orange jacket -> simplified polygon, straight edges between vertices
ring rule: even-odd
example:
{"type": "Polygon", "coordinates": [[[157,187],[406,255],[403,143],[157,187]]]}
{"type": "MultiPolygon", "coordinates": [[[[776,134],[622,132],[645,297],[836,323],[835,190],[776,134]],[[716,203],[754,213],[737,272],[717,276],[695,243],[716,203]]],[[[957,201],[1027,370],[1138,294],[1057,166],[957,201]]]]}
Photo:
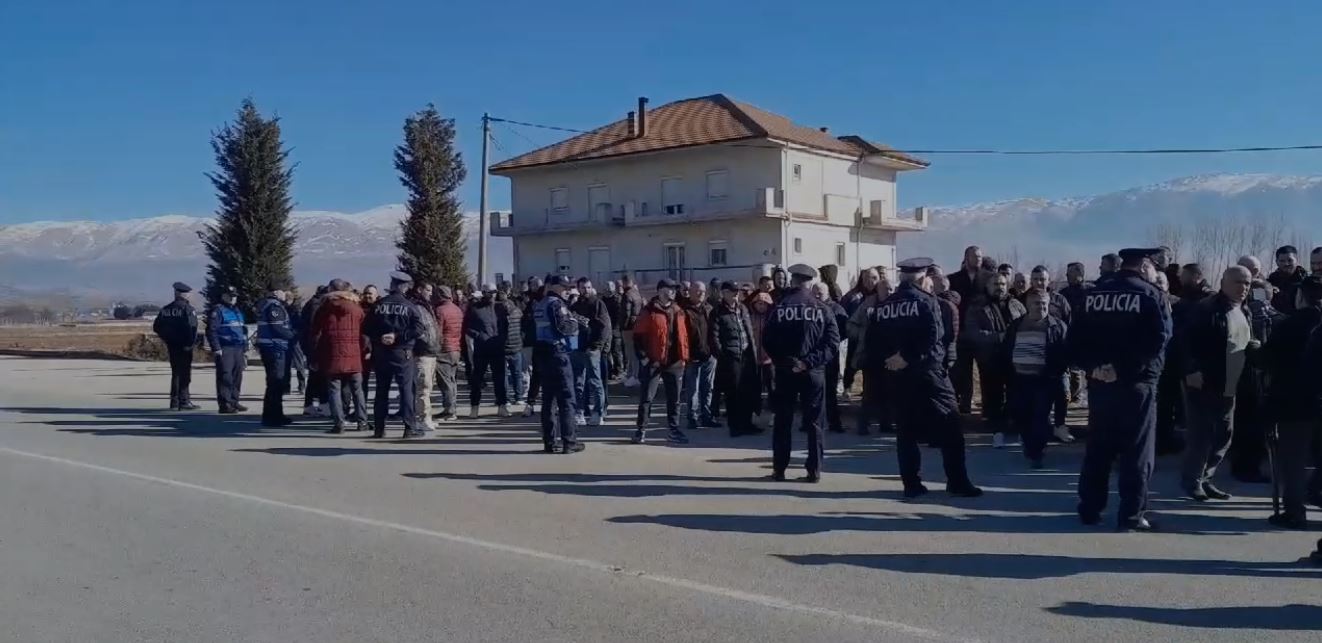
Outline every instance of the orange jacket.
{"type": "MultiPolygon", "coordinates": [[[[635,343],[639,351],[646,357],[648,361],[668,366],[667,359],[667,345],[670,335],[669,321],[667,313],[654,298],[641,312],[633,329],[635,343]]],[[[689,334],[686,316],[676,301],[671,304],[677,326],[678,346],[677,354],[680,361],[689,361],[689,334]]]]}

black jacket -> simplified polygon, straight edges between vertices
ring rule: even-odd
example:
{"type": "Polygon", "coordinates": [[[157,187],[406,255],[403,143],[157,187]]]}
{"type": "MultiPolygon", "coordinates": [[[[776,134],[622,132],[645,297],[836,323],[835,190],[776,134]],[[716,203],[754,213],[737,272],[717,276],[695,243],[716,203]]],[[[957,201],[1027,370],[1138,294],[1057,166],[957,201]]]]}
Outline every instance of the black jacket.
{"type": "MultiPolygon", "coordinates": [[[[1085,282],[1077,284],[1069,284],[1060,289],[1059,293],[1068,303],[1072,314],[1083,309],[1088,291],[1092,288],[1092,284],[1085,282]]],[[[1073,320],[1065,320],[1068,322],[1073,320]]]]}
{"type": "Polygon", "coordinates": [[[709,321],[708,347],[720,357],[733,358],[743,356],[754,349],[753,342],[754,340],[751,319],[748,311],[744,304],[736,302],[733,310],[722,301],[710,310],[709,321]]]}
{"type": "MultiPolygon", "coordinates": [[[[1066,341],[1068,329],[1068,324],[1054,315],[1047,316],[1045,366],[1041,377],[1049,379],[1056,379],[1061,377],[1068,368],[1068,347],[1066,341]]],[[[1013,353],[1018,334],[1028,319],[1025,315],[1012,321],[1007,329],[1001,349],[1001,365],[1006,373],[1014,373],[1013,353]]]]}
{"type": "MultiPolygon", "coordinates": [[[[1226,387],[1226,358],[1228,326],[1227,315],[1234,305],[1224,294],[1219,293],[1204,300],[1188,311],[1179,335],[1180,367],[1182,376],[1201,372],[1204,391],[1224,391],[1226,387]]],[[[1241,304],[1240,309],[1252,328],[1251,313],[1247,306],[1241,304]]],[[[1251,345],[1246,354],[1250,360],[1254,358],[1254,350],[1251,345]]],[[[1241,376],[1248,373],[1247,363],[1241,376]]],[[[1255,331],[1253,339],[1260,339],[1255,331]]]]}
{"type": "Polygon", "coordinates": [[[617,333],[621,330],[624,319],[624,305],[623,298],[616,292],[611,294],[604,294],[600,296],[602,301],[606,307],[611,323],[611,329],[613,333],[617,333]]]}
{"type": "Polygon", "coordinates": [[[689,335],[689,349],[690,361],[696,362],[709,360],[714,355],[710,339],[709,327],[711,308],[705,301],[700,304],[684,303],[682,309],[686,315],[689,335]]]}
{"type": "Polygon", "coordinates": [[[535,346],[536,342],[536,328],[534,314],[534,308],[540,300],[540,296],[530,295],[523,304],[521,322],[521,326],[523,346],[527,348],[535,346]]]}
{"type": "Polygon", "coordinates": [[[769,312],[763,332],[763,346],[775,365],[779,367],[790,367],[796,359],[802,361],[809,369],[816,370],[823,368],[831,358],[831,350],[837,350],[840,339],[839,331],[834,317],[825,306],[803,287],[794,287],[784,290],[780,300],[769,312]]]}
{"type": "MultiPolygon", "coordinates": [[[[1276,326],[1270,339],[1265,343],[1259,356],[1261,364],[1270,375],[1269,400],[1268,406],[1276,420],[1289,422],[1314,420],[1322,414],[1322,398],[1319,394],[1320,364],[1307,354],[1310,337],[1318,337],[1318,328],[1322,326],[1322,309],[1307,307],[1296,311],[1276,326]]],[[[1322,343],[1312,347],[1315,351],[1322,343]]]]}
{"type": "Polygon", "coordinates": [[[971,344],[975,351],[975,357],[990,364],[998,363],[996,358],[1010,323],[1027,313],[1022,304],[1009,295],[1004,302],[995,302],[985,295],[967,307],[963,320],[963,329],[960,338],[971,344]]]}
{"type": "Polygon", "coordinates": [[[962,265],[959,270],[953,274],[949,275],[949,289],[959,294],[961,298],[960,314],[964,314],[977,298],[982,294],[977,273],[970,277],[962,265]]]}
{"type": "Polygon", "coordinates": [[[580,326],[578,344],[579,351],[599,351],[605,348],[612,334],[611,320],[608,308],[600,296],[591,296],[580,296],[570,307],[571,311],[589,320],[589,324],[585,326],[580,326]]]}
{"type": "Polygon", "coordinates": [[[1137,271],[1123,269],[1100,278],[1086,296],[1084,309],[1074,312],[1068,339],[1071,357],[1075,365],[1086,371],[1109,364],[1115,369],[1119,381],[1128,384],[1145,384],[1156,383],[1165,365],[1166,347],[1171,338],[1171,321],[1165,294],[1143,279],[1137,271]]]}
{"type": "Polygon", "coordinates": [[[196,312],[192,305],[185,300],[175,300],[162,307],[153,323],[153,330],[170,349],[185,350],[193,348],[196,344],[198,333],[198,320],[196,312]]]}
{"type": "Polygon", "coordinates": [[[1268,281],[1277,290],[1271,299],[1272,307],[1281,313],[1287,315],[1296,310],[1296,294],[1300,285],[1307,274],[1303,268],[1297,266],[1293,273],[1282,273],[1278,270],[1268,276],[1268,281]]]}
{"type": "Polygon", "coordinates": [[[416,341],[425,331],[424,323],[420,316],[423,314],[418,307],[401,293],[391,293],[376,303],[371,314],[367,317],[363,331],[372,343],[374,360],[397,364],[400,360],[412,359],[416,341]],[[396,340],[389,347],[382,344],[382,337],[387,334],[394,334],[396,340]]]}
{"type": "Polygon", "coordinates": [[[518,302],[509,299],[495,303],[498,327],[501,336],[505,338],[505,354],[510,355],[520,352],[524,346],[523,311],[518,302]]]}
{"type": "MultiPolygon", "coordinates": [[[[846,328],[850,317],[842,306],[833,299],[829,299],[823,302],[835,319],[838,330],[846,328]]],[[[839,353],[839,341],[833,347],[832,358],[838,357],[839,353]]]]}
{"type": "Polygon", "coordinates": [[[487,297],[469,303],[465,316],[464,325],[464,338],[471,342],[474,351],[484,351],[488,354],[504,354],[505,340],[500,333],[500,327],[494,304],[487,297]]]}

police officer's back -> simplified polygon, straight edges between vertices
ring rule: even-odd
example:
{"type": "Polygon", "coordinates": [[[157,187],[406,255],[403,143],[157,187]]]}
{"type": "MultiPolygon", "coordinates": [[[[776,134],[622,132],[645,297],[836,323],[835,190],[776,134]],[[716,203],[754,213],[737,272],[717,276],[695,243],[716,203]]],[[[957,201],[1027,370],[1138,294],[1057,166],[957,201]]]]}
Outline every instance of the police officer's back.
{"type": "Polygon", "coordinates": [[[263,400],[262,423],[266,426],[278,427],[291,424],[292,420],[285,415],[283,408],[283,395],[288,386],[291,365],[290,348],[297,340],[286,300],[287,298],[283,284],[273,283],[267,286],[267,296],[257,304],[258,321],[257,346],[265,369],[266,385],[263,400]]]}
{"type": "Polygon", "coordinates": [[[220,292],[220,302],[214,306],[208,319],[206,338],[215,359],[217,395],[219,414],[231,414],[246,411],[246,407],[239,403],[243,372],[246,365],[246,353],[248,346],[248,337],[243,312],[237,308],[237,290],[233,287],[221,287],[220,292]]]}
{"type": "Polygon", "coordinates": [[[391,275],[390,293],[376,303],[365,325],[364,332],[372,343],[374,368],[377,375],[377,385],[374,409],[374,438],[384,438],[389,402],[389,392],[392,382],[398,385],[400,392],[399,398],[400,414],[405,426],[404,438],[420,437],[426,433],[423,427],[418,427],[415,409],[416,361],[412,358],[415,342],[425,331],[422,313],[404,294],[413,281],[409,275],[397,272],[391,275]]]}
{"type": "Polygon", "coordinates": [[[192,403],[189,390],[194,347],[197,341],[198,321],[196,312],[186,296],[192,289],[186,284],[177,281],[173,285],[174,299],[159,311],[153,323],[153,331],[166,346],[171,370],[170,409],[175,410],[194,410],[200,407],[192,403]]]}
{"type": "Polygon", "coordinates": [[[838,349],[840,335],[834,314],[806,288],[816,276],[816,270],[810,266],[799,264],[790,268],[792,283],[769,313],[763,335],[763,344],[774,365],[776,381],[775,414],[773,429],[773,479],[784,480],[792,446],[792,426],[796,407],[800,411],[804,428],[808,435],[808,452],[805,464],[807,482],[819,481],[823,454],[824,367],[838,349]]]}
{"type": "Polygon", "coordinates": [[[550,275],[546,278],[544,295],[532,305],[532,313],[535,343],[534,358],[538,362],[543,395],[541,413],[544,452],[571,454],[583,451],[585,446],[577,438],[574,405],[573,374],[568,352],[577,349],[580,327],[587,322],[573,314],[563,297],[569,281],[560,275],[550,275]]]}

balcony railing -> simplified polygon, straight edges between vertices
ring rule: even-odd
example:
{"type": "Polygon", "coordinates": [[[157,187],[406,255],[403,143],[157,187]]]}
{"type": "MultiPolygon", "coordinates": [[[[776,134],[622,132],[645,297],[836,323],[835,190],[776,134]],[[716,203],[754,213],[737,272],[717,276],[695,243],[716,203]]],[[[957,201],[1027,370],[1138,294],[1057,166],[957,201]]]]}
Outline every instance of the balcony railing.
{"type": "Polygon", "coordinates": [[[713,200],[702,199],[695,203],[675,203],[666,208],[658,202],[634,200],[612,203],[600,203],[585,213],[580,210],[547,208],[533,214],[523,209],[513,214],[505,213],[504,219],[493,219],[491,227],[492,234],[498,236],[610,226],[646,225],[725,219],[748,216],[778,215],[784,212],[785,191],[775,188],[758,188],[752,196],[752,206],[748,207],[749,200],[730,198],[713,200]]]}

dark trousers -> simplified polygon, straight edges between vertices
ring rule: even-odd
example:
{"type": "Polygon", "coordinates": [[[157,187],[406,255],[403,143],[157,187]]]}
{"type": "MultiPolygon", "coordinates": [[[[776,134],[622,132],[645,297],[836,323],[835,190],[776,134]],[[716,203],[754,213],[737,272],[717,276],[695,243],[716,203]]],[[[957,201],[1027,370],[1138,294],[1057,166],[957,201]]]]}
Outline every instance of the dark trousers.
{"type": "Polygon", "coordinates": [[[828,361],[824,368],[825,410],[827,426],[833,431],[839,432],[843,431],[839,405],[839,395],[837,389],[841,377],[840,366],[840,357],[837,353],[834,359],[828,361]]]}
{"type": "Polygon", "coordinates": [[[988,359],[979,359],[977,363],[978,367],[983,418],[992,432],[1005,432],[1007,427],[1006,398],[1006,389],[1008,381],[1008,375],[1003,368],[988,359]]]}
{"type": "MultiPolygon", "coordinates": [[[[543,381],[541,416],[543,443],[548,446],[553,445],[558,437],[566,447],[571,446],[577,442],[574,408],[573,372],[569,354],[563,350],[537,347],[534,352],[536,362],[540,363],[540,371],[543,381]],[[555,406],[554,416],[552,410],[555,406]]],[[[533,400],[530,395],[529,404],[533,400]]],[[[534,374],[538,372],[535,366],[534,374]]]]}
{"type": "MultiPolygon", "coordinates": [[[[1158,382],[1157,397],[1156,443],[1158,451],[1164,451],[1168,448],[1172,448],[1178,439],[1175,427],[1184,420],[1185,408],[1185,397],[1178,369],[1167,369],[1161,376],[1158,382]]],[[[1190,428],[1186,425],[1186,435],[1190,428]]]]}
{"type": "Polygon", "coordinates": [[[416,362],[409,353],[398,357],[390,355],[383,355],[377,358],[374,365],[377,381],[374,405],[374,430],[377,437],[384,437],[386,421],[389,415],[389,394],[392,382],[398,387],[400,415],[405,427],[406,436],[419,432],[417,421],[415,403],[416,399],[416,362]]]}
{"type": "Polygon", "coordinates": [[[792,447],[793,424],[796,410],[800,412],[807,437],[807,454],[804,466],[809,475],[820,475],[823,458],[823,435],[824,373],[820,368],[797,373],[787,367],[776,367],[775,372],[777,393],[773,402],[775,413],[773,428],[773,471],[782,475],[789,466],[792,447]]]}
{"type": "Polygon", "coordinates": [[[283,408],[283,396],[286,390],[290,376],[290,363],[287,349],[281,348],[261,348],[259,351],[265,372],[266,382],[263,400],[262,423],[273,423],[282,420],[285,416],[283,408]]]}
{"type": "Polygon", "coordinates": [[[367,418],[365,396],[363,390],[361,373],[354,373],[331,376],[327,376],[329,403],[335,427],[343,427],[345,423],[347,402],[345,394],[352,397],[354,410],[354,421],[366,423],[367,418]]]}
{"type": "Polygon", "coordinates": [[[625,364],[624,352],[622,333],[619,328],[613,328],[611,344],[609,354],[609,375],[602,375],[609,379],[613,379],[622,376],[624,372],[625,364]]]}
{"type": "Polygon", "coordinates": [[[456,375],[460,360],[459,351],[453,352],[444,352],[437,356],[437,387],[441,393],[443,414],[453,413],[458,403],[457,393],[456,375]]]}
{"type": "Polygon", "coordinates": [[[304,407],[311,406],[315,404],[320,404],[327,401],[328,397],[328,380],[319,370],[313,369],[308,371],[308,377],[305,388],[304,407]]]}
{"type": "Polygon", "coordinates": [[[470,371],[469,386],[470,406],[477,407],[481,399],[486,374],[490,370],[497,404],[504,405],[508,403],[508,394],[503,350],[490,350],[480,349],[474,351],[472,367],[470,371]]]}
{"type": "MultiPolygon", "coordinates": [[[[897,428],[896,444],[900,476],[905,489],[921,485],[921,453],[919,444],[923,439],[940,447],[948,489],[967,488],[973,486],[967,475],[965,445],[955,393],[945,372],[896,373],[890,377],[891,389],[897,400],[896,406],[897,428]]],[[[865,372],[865,385],[870,374],[865,372]]]]}
{"type": "Polygon", "coordinates": [[[639,377],[641,381],[639,406],[636,426],[640,429],[645,429],[651,413],[652,404],[659,386],[663,384],[666,400],[666,411],[667,427],[673,431],[678,430],[678,404],[680,395],[680,384],[684,370],[679,362],[666,368],[654,363],[650,363],[645,367],[640,367],[639,377]]]}
{"type": "Polygon", "coordinates": [[[1252,476],[1261,475],[1263,462],[1266,456],[1265,437],[1265,429],[1268,419],[1260,401],[1261,397],[1256,382],[1256,373],[1248,372],[1244,376],[1238,389],[1234,421],[1236,434],[1230,446],[1229,454],[1231,471],[1233,476],[1252,476]]]}
{"type": "Polygon", "coordinates": [[[1031,460],[1037,460],[1042,458],[1046,446],[1052,434],[1051,415],[1052,407],[1063,392],[1061,377],[1019,374],[1012,375],[1012,380],[1009,390],[1011,415],[1015,429],[1019,432],[1023,443],[1025,456],[1031,460]]]}
{"type": "Polygon", "coordinates": [[[775,393],[774,386],[774,367],[770,364],[757,364],[754,366],[755,372],[755,381],[757,385],[757,394],[753,400],[753,412],[760,415],[771,403],[775,393]],[[767,402],[764,405],[763,398],[765,394],[767,402]]]}
{"type": "Polygon", "coordinates": [[[889,432],[894,430],[897,406],[894,393],[892,391],[894,378],[885,370],[868,368],[863,375],[863,395],[859,407],[857,428],[861,432],[869,428],[874,420],[878,422],[882,431],[889,432]]]}
{"type": "Polygon", "coordinates": [[[1123,382],[1106,383],[1094,381],[1089,383],[1089,431],[1082,470],[1078,481],[1079,513],[1084,516],[1098,515],[1106,508],[1109,491],[1109,479],[1113,465],[1117,470],[1120,501],[1118,517],[1121,523],[1140,519],[1147,509],[1149,484],[1155,460],[1156,382],[1131,383],[1123,382]]]}
{"type": "Polygon", "coordinates": [[[1209,391],[1197,389],[1189,389],[1185,397],[1189,420],[1186,430],[1187,443],[1181,473],[1181,481],[1186,491],[1197,491],[1215,475],[1216,468],[1222,463],[1234,437],[1236,398],[1224,396],[1224,391],[1209,391]]]}
{"type": "Polygon", "coordinates": [[[1052,399],[1052,410],[1054,413],[1054,426],[1065,426],[1068,418],[1068,409],[1070,397],[1068,379],[1064,376],[1056,378],[1054,385],[1054,395],[1052,399]]]}
{"type": "Polygon", "coordinates": [[[219,410],[228,410],[236,408],[240,400],[243,372],[246,365],[246,355],[242,347],[228,347],[222,349],[222,354],[215,359],[217,398],[219,410]]]}
{"type": "Polygon", "coordinates": [[[973,395],[973,370],[975,345],[964,341],[956,341],[957,353],[956,360],[950,372],[950,376],[957,400],[959,412],[963,414],[970,414],[973,395]]]}
{"type": "Polygon", "coordinates": [[[1276,451],[1277,467],[1280,477],[1283,512],[1291,516],[1305,516],[1308,498],[1322,495],[1322,462],[1314,462],[1315,468],[1310,480],[1305,469],[1314,458],[1314,447],[1322,437],[1322,420],[1282,421],[1278,426],[1279,438],[1276,451]]]}
{"type": "Polygon", "coordinates": [[[518,403],[524,401],[526,396],[526,383],[524,375],[523,352],[507,353],[503,356],[506,385],[508,397],[513,398],[513,402],[518,403]]]}
{"type": "Polygon", "coordinates": [[[547,362],[546,357],[550,354],[550,350],[540,347],[533,348],[532,365],[528,378],[527,403],[535,406],[542,387],[542,372],[547,362]]]}
{"type": "Polygon", "coordinates": [[[753,428],[751,423],[752,411],[752,400],[756,393],[756,386],[750,386],[755,375],[752,371],[752,359],[750,354],[731,354],[723,353],[718,355],[714,379],[713,406],[718,392],[727,404],[727,423],[731,433],[745,432],[753,428]]]}
{"type": "MultiPolygon", "coordinates": [[[[306,356],[300,344],[296,342],[291,344],[290,349],[290,358],[292,373],[297,379],[298,385],[300,390],[305,390],[308,370],[308,366],[306,356]]],[[[286,394],[290,393],[290,390],[285,390],[286,394]]]]}
{"type": "MultiPolygon", "coordinates": [[[[843,385],[846,390],[852,389],[854,384],[858,369],[854,367],[856,350],[857,346],[859,342],[851,340],[846,343],[846,352],[844,366],[843,381],[843,385]]],[[[841,329],[842,333],[844,329],[841,329]]]]}
{"type": "Polygon", "coordinates": [[[170,389],[170,406],[173,407],[191,403],[191,397],[189,389],[191,382],[191,372],[193,360],[193,351],[191,347],[168,347],[168,357],[171,370],[170,389]]]}

